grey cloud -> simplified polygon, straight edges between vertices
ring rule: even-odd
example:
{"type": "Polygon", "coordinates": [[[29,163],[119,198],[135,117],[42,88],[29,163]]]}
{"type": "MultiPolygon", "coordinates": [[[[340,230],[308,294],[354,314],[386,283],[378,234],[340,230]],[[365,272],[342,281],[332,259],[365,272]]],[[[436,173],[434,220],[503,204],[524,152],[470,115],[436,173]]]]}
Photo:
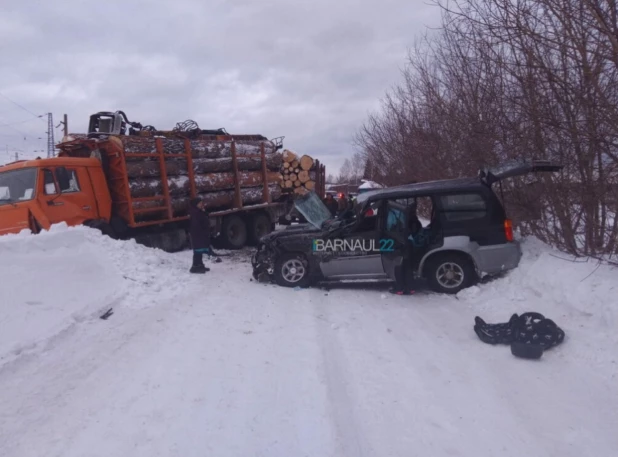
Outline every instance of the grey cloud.
{"type": "MultiPolygon", "coordinates": [[[[357,1],[292,1],[286,0],[211,2],[180,0],[173,2],[145,1],[86,2],[65,0],[60,8],[55,2],[17,2],[0,6],[0,91],[35,113],[53,112],[56,122],[67,112],[71,131],[85,131],[88,115],[96,111],[124,109],[131,119],[169,129],[181,120],[193,119],[205,128],[225,127],[229,132],[260,133],[270,137],[286,135],[285,146],[320,158],[331,172],[336,172],[344,159],[353,153],[351,139],[369,111],[376,107],[385,90],[397,80],[408,48],[426,25],[435,26],[440,18],[436,8],[411,0],[357,1]]],[[[0,151],[5,143],[27,152],[44,147],[44,142],[30,139],[45,135],[46,123],[36,120],[13,126],[29,135],[28,140],[11,128],[0,126],[0,151]]],[[[0,124],[27,120],[28,114],[0,97],[0,124]]]]}

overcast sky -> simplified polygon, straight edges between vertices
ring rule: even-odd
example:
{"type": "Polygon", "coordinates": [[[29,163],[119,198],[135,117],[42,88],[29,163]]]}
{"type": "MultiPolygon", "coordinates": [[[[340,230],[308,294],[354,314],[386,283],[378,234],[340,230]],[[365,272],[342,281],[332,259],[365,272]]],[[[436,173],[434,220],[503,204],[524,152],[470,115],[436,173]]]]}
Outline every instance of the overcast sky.
{"type": "MultiPolygon", "coordinates": [[[[178,122],[193,118],[202,128],[225,128],[231,133],[259,133],[271,138],[285,135],[284,147],[316,157],[326,164],[327,172],[337,172],[343,160],[353,154],[352,138],[370,111],[377,109],[384,92],[398,80],[409,48],[426,26],[435,27],[439,22],[439,11],[422,0],[329,1],[270,0],[202,1],[186,0],[64,1],[3,0],[0,5],[0,94],[19,104],[21,108],[0,95],[0,162],[7,161],[6,146],[30,158],[45,153],[46,141],[47,119],[32,116],[52,112],[55,125],[68,113],[70,132],[85,132],[89,115],[98,111],[125,110],[130,120],[169,130],[178,122]]],[[[56,130],[57,139],[61,139],[61,129],[56,130]]]]}

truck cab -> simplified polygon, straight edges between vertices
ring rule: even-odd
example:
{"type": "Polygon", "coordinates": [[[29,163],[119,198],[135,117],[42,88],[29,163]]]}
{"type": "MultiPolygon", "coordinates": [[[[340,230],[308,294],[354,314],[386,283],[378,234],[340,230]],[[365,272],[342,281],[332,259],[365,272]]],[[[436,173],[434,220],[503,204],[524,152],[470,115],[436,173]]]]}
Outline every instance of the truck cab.
{"type": "Polygon", "coordinates": [[[94,158],[59,158],[29,160],[16,162],[0,167],[0,235],[19,232],[27,228],[36,233],[43,229],[48,230],[53,223],[65,222],[70,226],[84,224],[93,221],[109,221],[111,217],[112,203],[100,161],[94,158]]]}

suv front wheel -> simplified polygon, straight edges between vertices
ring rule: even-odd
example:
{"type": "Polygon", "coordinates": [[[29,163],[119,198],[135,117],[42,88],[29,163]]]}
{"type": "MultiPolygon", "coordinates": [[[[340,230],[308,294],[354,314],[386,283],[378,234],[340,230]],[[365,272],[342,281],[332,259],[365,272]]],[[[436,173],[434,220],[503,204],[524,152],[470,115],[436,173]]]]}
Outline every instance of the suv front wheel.
{"type": "Polygon", "coordinates": [[[274,274],[276,283],[281,286],[286,287],[307,287],[310,283],[309,269],[307,260],[303,255],[295,253],[286,253],[277,260],[274,274]]]}
{"type": "Polygon", "coordinates": [[[473,265],[470,259],[463,254],[451,253],[433,255],[429,259],[425,267],[425,275],[432,289],[438,293],[454,294],[472,285],[476,279],[476,273],[473,265]]]}

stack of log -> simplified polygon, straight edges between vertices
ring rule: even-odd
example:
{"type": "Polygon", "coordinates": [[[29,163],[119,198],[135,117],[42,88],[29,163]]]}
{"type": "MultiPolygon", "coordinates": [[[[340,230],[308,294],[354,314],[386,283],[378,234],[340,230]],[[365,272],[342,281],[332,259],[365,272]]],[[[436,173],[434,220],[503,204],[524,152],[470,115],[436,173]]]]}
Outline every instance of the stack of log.
{"type": "MultiPolygon", "coordinates": [[[[186,140],[190,145],[196,196],[204,201],[210,209],[215,209],[234,206],[235,184],[232,157],[232,141],[186,140]]],[[[240,182],[240,192],[243,205],[262,203],[264,191],[262,169],[262,162],[259,157],[262,144],[264,144],[267,171],[266,176],[271,201],[275,201],[281,197],[281,177],[280,170],[283,154],[276,152],[273,142],[267,141],[236,141],[235,145],[240,182]]],[[[126,168],[131,196],[136,198],[163,196],[160,162],[157,158],[134,157],[130,154],[153,154],[157,152],[155,139],[129,136],[120,138],[126,157],[126,168]]],[[[173,212],[180,215],[187,210],[191,193],[191,187],[187,158],[177,156],[185,152],[185,140],[166,139],[161,140],[163,153],[176,155],[165,159],[165,168],[173,212]]],[[[133,201],[133,209],[144,209],[164,206],[160,200],[133,201]]]]}
{"type": "Polygon", "coordinates": [[[308,155],[304,155],[300,157],[295,153],[286,149],[282,153],[281,174],[282,178],[281,185],[283,192],[293,192],[301,195],[314,190],[316,182],[316,161],[308,155]]]}
{"type": "MultiPolygon", "coordinates": [[[[246,136],[225,141],[206,137],[192,139],[186,138],[170,138],[160,135],[147,137],[143,136],[109,136],[101,145],[101,150],[106,150],[108,157],[103,165],[109,172],[109,161],[118,156],[115,151],[123,151],[122,158],[128,183],[135,220],[140,221],[161,219],[161,212],[167,211],[159,150],[163,152],[163,160],[172,211],[175,217],[186,215],[192,193],[205,202],[210,211],[232,208],[236,205],[236,189],[235,168],[237,168],[242,206],[265,202],[261,152],[264,148],[267,187],[270,202],[281,201],[282,194],[291,193],[295,196],[304,194],[315,189],[319,163],[306,154],[301,156],[289,150],[279,152],[272,141],[262,140],[257,136],[246,136]],[[232,158],[232,146],[235,150],[236,167],[232,158]],[[141,210],[156,209],[160,211],[145,212],[141,210]],[[185,155],[190,150],[190,161],[185,155]]],[[[95,150],[66,143],[61,150],[72,148],[69,156],[100,154],[100,150],[95,150]]],[[[65,142],[78,141],[91,141],[85,135],[71,134],[64,138],[65,142]]],[[[112,181],[122,180],[123,176],[111,176],[112,181]]]]}

